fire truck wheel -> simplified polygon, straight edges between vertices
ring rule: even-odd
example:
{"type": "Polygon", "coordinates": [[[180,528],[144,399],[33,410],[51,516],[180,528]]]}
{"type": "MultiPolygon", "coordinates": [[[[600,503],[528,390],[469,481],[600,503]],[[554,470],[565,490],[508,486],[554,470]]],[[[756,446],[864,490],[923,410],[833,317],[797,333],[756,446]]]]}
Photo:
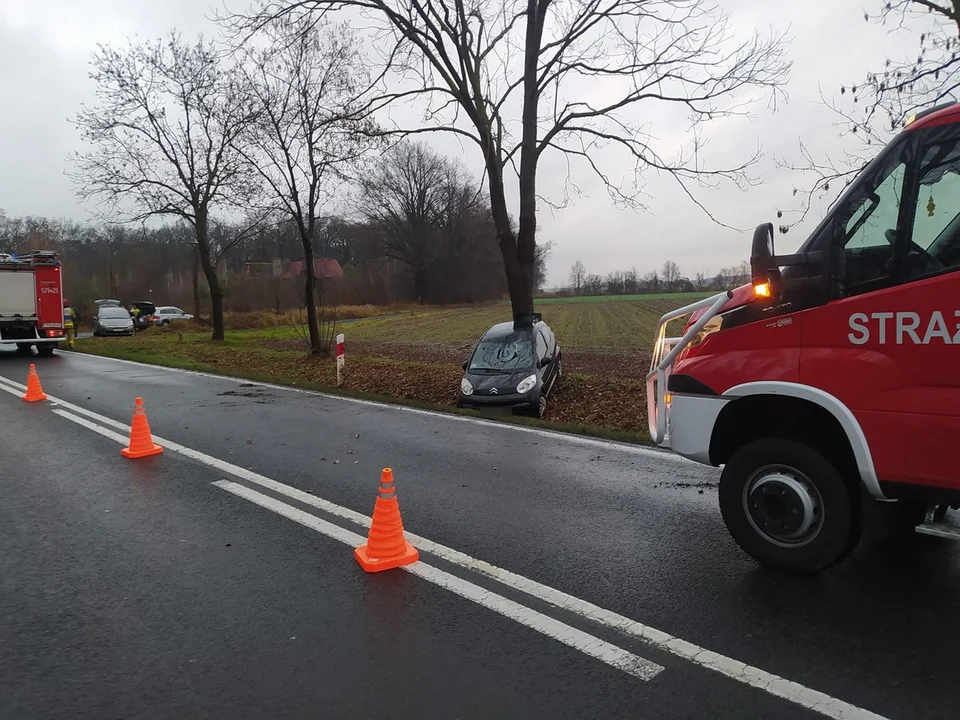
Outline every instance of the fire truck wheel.
{"type": "Polygon", "coordinates": [[[46,344],[38,344],[37,348],[37,352],[39,356],[44,357],[49,357],[53,356],[55,348],[53,344],[48,343],[46,344]]]}
{"type": "Polygon", "coordinates": [[[859,524],[855,518],[856,506],[849,488],[834,465],[825,457],[810,446],[792,440],[769,438],[754,441],[738,449],[724,466],[719,486],[719,498],[721,513],[728,530],[743,550],[764,565],[793,572],[810,573],[822,570],[838,562],[855,547],[859,534],[859,524]]]}
{"type": "Polygon", "coordinates": [[[27,355],[31,354],[31,344],[27,343],[17,343],[16,350],[19,355],[27,355]]]}

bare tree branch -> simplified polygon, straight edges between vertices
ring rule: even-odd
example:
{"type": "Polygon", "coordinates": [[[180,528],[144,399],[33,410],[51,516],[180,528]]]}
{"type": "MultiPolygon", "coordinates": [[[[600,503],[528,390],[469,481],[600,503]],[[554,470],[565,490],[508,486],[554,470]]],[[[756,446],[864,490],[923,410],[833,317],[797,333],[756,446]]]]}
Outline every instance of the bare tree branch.
{"type": "Polygon", "coordinates": [[[224,66],[213,44],[201,38],[190,44],[174,31],[166,40],[132,42],[122,50],[101,45],[93,56],[91,78],[96,84],[96,104],[82,107],[74,121],[90,150],[72,156],[74,170],[69,173],[81,198],[97,200],[103,215],[124,221],[141,222],[152,216],[172,215],[188,221],[194,230],[204,273],[210,289],[214,324],[213,339],[223,339],[222,292],[209,237],[209,219],[216,205],[243,205],[251,190],[240,156],[232,148],[254,114],[238,90],[235,72],[224,66]]]}
{"type": "Polygon", "coordinates": [[[712,169],[702,160],[702,127],[713,120],[746,114],[750,105],[766,96],[775,104],[789,68],[784,56],[785,38],[779,34],[736,41],[725,16],[708,0],[264,0],[253,13],[222,18],[240,40],[288,17],[320,18],[349,9],[367,25],[381,71],[366,96],[365,110],[376,112],[402,105],[421,114],[420,123],[388,124],[381,132],[401,136],[440,131],[469,137],[478,144],[484,160],[486,184],[515,317],[532,311],[535,274],[539,161],[549,152],[562,152],[573,173],[582,164],[606,184],[611,195],[639,208],[640,183],[613,183],[598,147],[605,143],[628,149],[635,179],[649,169],[685,180],[730,180],[744,187],[755,180],[746,174],[757,155],[729,168],[712,169]],[[674,160],[656,148],[649,121],[656,112],[673,117],[680,108],[691,122],[692,152],[679,152],[674,160]],[[509,211],[507,184],[515,181],[519,202],[518,225],[509,211]]]}
{"type": "Polygon", "coordinates": [[[878,10],[864,13],[864,21],[891,28],[891,34],[911,35],[918,40],[917,54],[907,57],[887,58],[882,69],[869,69],[862,81],[843,83],[829,99],[820,90],[820,100],[836,118],[836,125],[848,148],[840,157],[815,160],[809,148],[801,141],[799,148],[800,161],[776,160],[779,167],[795,171],[805,178],[812,178],[793,191],[800,204],[780,212],[796,219],[781,225],[781,233],[805,220],[815,199],[832,196],[834,200],[878,151],[918,112],[960,97],[960,0],[937,2],[930,0],[874,0],[878,10]]]}

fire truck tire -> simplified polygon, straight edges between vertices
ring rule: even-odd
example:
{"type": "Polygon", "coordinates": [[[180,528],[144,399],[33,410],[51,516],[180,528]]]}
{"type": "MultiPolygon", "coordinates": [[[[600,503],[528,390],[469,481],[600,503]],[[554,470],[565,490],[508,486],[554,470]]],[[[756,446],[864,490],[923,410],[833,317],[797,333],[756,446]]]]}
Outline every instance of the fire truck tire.
{"type": "Polygon", "coordinates": [[[37,344],[37,352],[39,356],[44,357],[50,357],[54,355],[55,346],[50,343],[44,344],[37,344]]]}
{"type": "Polygon", "coordinates": [[[735,452],[725,465],[719,484],[719,499],[721,514],[730,533],[743,550],[760,563],[777,569],[800,573],[818,572],[842,560],[856,546],[860,531],[855,495],[834,464],[814,448],[797,441],[778,438],[765,438],[748,443],[735,452]]]}
{"type": "Polygon", "coordinates": [[[16,347],[17,353],[21,355],[26,355],[31,354],[31,350],[32,346],[30,343],[18,343],[16,347]]]}

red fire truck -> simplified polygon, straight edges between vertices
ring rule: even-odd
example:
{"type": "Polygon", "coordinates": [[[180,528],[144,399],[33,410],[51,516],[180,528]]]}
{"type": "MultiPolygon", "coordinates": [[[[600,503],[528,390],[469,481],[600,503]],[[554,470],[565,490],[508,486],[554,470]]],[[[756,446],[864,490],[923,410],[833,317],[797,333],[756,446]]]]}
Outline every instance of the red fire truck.
{"type": "Polygon", "coordinates": [[[55,252],[37,251],[21,255],[10,255],[0,254],[0,348],[15,346],[21,352],[28,351],[35,345],[40,355],[52,355],[57,344],[64,339],[63,304],[60,262],[55,252]]]}
{"type": "Polygon", "coordinates": [[[916,515],[916,531],[960,539],[947,513],[960,505],[960,463],[951,455],[960,438],[960,103],[919,112],[860,174],[794,255],[775,256],[773,225],[760,225],[752,238],[752,283],[665,314],[659,325],[647,387],[650,432],[655,442],[697,462],[723,467],[719,487],[719,508],[729,532],[743,549],[761,563],[798,572],[815,572],[839,561],[855,547],[861,531],[861,488],[878,501],[895,502],[916,515]],[[668,324],[686,316],[686,326],[681,337],[667,337],[668,324]]]}

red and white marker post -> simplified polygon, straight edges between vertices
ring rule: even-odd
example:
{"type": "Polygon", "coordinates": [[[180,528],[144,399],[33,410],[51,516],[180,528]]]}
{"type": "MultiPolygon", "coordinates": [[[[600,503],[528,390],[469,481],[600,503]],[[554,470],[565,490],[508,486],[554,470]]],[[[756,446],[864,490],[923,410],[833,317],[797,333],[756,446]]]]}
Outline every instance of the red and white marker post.
{"type": "Polygon", "coordinates": [[[345,351],[344,340],[344,334],[337,334],[336,342],[337,386],[342,387],[344,380],[345,351]]]}

